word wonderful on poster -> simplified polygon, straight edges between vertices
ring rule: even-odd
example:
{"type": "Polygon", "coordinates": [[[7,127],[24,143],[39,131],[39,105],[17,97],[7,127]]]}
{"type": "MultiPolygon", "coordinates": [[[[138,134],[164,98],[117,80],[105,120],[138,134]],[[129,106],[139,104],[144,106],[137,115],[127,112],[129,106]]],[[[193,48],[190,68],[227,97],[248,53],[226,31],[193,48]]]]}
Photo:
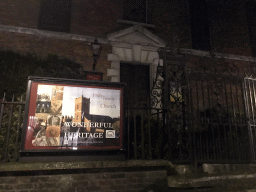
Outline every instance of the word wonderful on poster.
{"type": "Polygon", "coordinates": [[[103,82],[94,83],[90,81],[82,81],[57,79],[53,78],[49,79],[35,78],[30,78],[28,85],[26,111],[23,132],[23,142],[22,140],[23,151],[36,150],[61,150],[65,149],[69,150],[106,149],[122,149],[123,132],[122,128],[123,120],[122,114],[123,106],[123,87],[117,83],[103,82]]]}

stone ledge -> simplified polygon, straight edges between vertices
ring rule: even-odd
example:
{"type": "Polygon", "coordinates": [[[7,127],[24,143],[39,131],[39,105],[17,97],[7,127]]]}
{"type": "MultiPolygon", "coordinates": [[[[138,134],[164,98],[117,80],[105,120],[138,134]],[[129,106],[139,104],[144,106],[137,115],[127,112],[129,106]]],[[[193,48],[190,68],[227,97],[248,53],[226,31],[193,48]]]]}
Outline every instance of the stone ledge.
{"type": "Polygon", "coordinates": [[[203,164],[201,168],[195,169],[189,165],[175,165],[176,170],[178,170],[181,175],[168,175],[167,180],[169,187],[174,188],[195,188],[214,187],[219,186],[223,188],[230,183],[235,183],[232,185],[241,185],[252,182],[256,182],[256,164],[203,164]]]}
{"type": "Polygon", "coordinates": [[[219,175],[224,174],[235,174],[252,173],[256,173],[256,164],[250,163],[252,164],[203,164],[202,166],[203,172],[208,174],[211,175],[215,174],[219,175]]]}
{"type": "MultiPolygon", "coordinates": [[[[41,37],[58,38],[58,39],[71,40],[83,41],[90,42],[90,43],[94,41],[95,37],[90,36],[86,36],[82,35],[74,34],[59,32],[55,32],[51,31],[43,30],[28,28],[13,26],[4,25],[0,25],[0,31],[5,32],[17,33],[22,34],[33,35],[41,37]]],[[[97,38],[100,43],[107,44],[108,42],[109,41],[105,38],[97,38]]]]}
{"type": "Polygon", "coordinates": [[[194,177],[195,178],[187,177],[183,176],[183,177],[172,176],[168,176],[167,178],[168,186],[172,188],[194,188],[203,187],[224,186],[229,183],[231,182],[238,183],[243,183],[247,181],[250,182],[253,180],[254,181],[256,181],[256,174],[245,174],[241,175],[224,175],[214,176],[194,177]]]}
{"type": "Polygon", "coordinates": [[[164,167],[167,169],[173,169],[173,170],[176,174],[180,174],[179,173],[171,162],[164,160],[130,160],[126,161],[97,161],[75,162],[56,162],[24,163],[20,162],[10,163],[6,163],[0,164],[0,172],[17,171],[32,171],[43,170],[41,171],[48,170],[59,170],[80,169],[95,169],[116,168],[136,168],[157,167],[164,167]]]}

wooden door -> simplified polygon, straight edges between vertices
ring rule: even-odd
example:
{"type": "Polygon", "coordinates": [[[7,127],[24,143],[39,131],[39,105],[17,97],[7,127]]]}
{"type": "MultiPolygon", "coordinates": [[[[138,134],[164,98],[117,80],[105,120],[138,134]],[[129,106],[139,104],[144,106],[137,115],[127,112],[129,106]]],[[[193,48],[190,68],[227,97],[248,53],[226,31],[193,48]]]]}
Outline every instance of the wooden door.
{"type": "Polygon", "coordinates": [[[128,108],[146,108],[148,107],[149,99],[149,65],[138,65],[127,63],[121,63],[120,66],[120,81],[126,83],[126,101],[128,105],[128,108]]]}

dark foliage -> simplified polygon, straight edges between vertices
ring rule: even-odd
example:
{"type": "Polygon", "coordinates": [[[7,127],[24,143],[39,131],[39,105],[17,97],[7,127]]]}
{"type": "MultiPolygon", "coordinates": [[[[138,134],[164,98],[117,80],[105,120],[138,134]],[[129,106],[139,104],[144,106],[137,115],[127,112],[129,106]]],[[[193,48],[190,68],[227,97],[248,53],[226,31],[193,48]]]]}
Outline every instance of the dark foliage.
{"type": "Polygon", "coordinates": [[[10,162],[18,160],[18,152],[20,148],[20,137],[22,126],[23,119],[24,115],[24,104],[18,104],[21,100],[20,96],[23,95],[22,99],[24,102],[25,98],[24,95],[26,91],[27,87],[28,76],[54,77],[55,78],[80,79],[85,79],[85,75],[80,64],[72,62],[71,60],[65,59],[61,59],[55,55],[50,55],[45,59],[40,58],[32,54],[22,55],[15,53],[11,51],[0,51],[0,97],[3,97],[4,93],[6,93],[5,101],[10,102],[14,94],[16,104],[6,103],[2,103],[3,99],[0,99],[0,118],[2,121],[0,131],[0,162],[10,162]]]}
{"type": "Polygon", "coordinates": [[[80,64],[73,62],[68,59],[62,59],[55,55],[49,55],[45,60],[32,54],[23,55],[10,51],[0,51],[0,64],[1,68],[0,73],[0,95],[3,95],[4,91],[18,96],[26,92],[28,76],[33,76],[50,77],[59,78],[80,79],[85,79],[84,73],[80,64]]]}

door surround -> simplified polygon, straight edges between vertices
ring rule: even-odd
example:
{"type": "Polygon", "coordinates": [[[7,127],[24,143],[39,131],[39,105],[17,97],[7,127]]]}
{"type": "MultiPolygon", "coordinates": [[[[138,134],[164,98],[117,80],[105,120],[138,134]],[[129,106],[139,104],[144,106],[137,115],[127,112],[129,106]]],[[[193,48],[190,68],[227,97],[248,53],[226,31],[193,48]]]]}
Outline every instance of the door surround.
{"type": "Polygon", "coordinates": [[[161,39],[143,27],[141,26],[135,26],[128,28],[108,35],[108,40],[112,46],[112,53],[107,54],[107,60],[111,62],[111,68],[107,70],[107,76],[111,76],[111,82],[120,82],[120,62],[125,63],[132,63],[145,64],[150,66],[150,87],[153,83],[153,79],[155,76],[158,64],[158,63],[162,64],[162,60],[159,59],[158,49],[161,47],[165,47],[166,43],[161,39]]]}

